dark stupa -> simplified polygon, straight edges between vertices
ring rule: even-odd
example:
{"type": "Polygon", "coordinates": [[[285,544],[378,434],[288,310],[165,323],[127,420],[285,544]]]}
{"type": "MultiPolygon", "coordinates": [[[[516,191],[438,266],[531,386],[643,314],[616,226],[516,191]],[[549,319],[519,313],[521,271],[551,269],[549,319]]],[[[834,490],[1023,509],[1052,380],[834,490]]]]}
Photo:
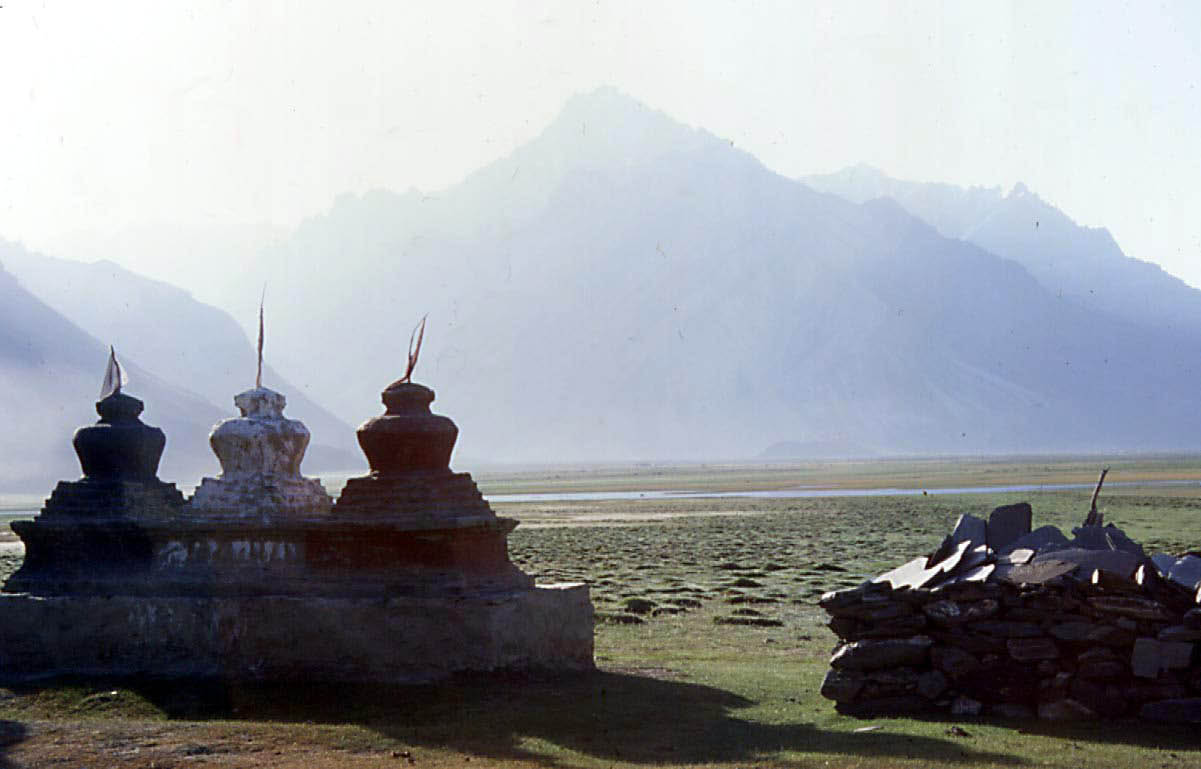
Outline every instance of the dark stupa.
{"type": "Polygon", "coordinates": [[[498,517],[481,495],[469,473],[452,473],[448,464],[459,430],[451,419],[430,412],[435,392],[424,386],[403,380],[391,384],[381,395],[387,412],[364,423],[356,433],[371,468],[370,475],[349,479],[334,507],[334,519],[344,522],[356,520],[368,525],[353,546],[358,561],[368,560],[386,569],[393,580],[400,579],[415,591],[530,589],[534,581],[509,562],[506,536],[518,525],[515,520],[498,517]]]}
{"type": "Polygon", "coordinates": [[[111,352],[101,399],[96,404],[99,422],[78,429],[72,442],[83,471],[81,480],[59,482],[36,520],[15,522],[11,526],[25,543],[26,553],[22,567],[5,583],[4,590],[44,594],[104,592],[113,578],[123,579],[150,568],[152,546],[138,523],[172,517],[185,502],[174,485],[160,481],[155,475],[167,440],[161,429],[144,424],[139,418],[144,406],[141,400],[121,392],[121,375],[115,352],[111,352]]]}
{"type": "Polygon", "coordinates": [[[448,417],[431,414],[430,405],[436,396],[433,391],[419,384],[404,381],[392,383],[381,395],[386,408],[385,414],[367,421],[357,431],[358,442],[367,457],[374,476],[399,477],[415,472],[448,473],[449,460],[458,436],[458,428],[448,417]]]}
{"type": "Polygon", "coordinates": [[[97,424],[80,428],[74,436],[73,445],[86,478],[94,480],[129,480],[135,482],[155,481],[159,461],[166,444],[165,434],[159,429],[145,425],[139,418],[144,408],[143,402],[118,391],[97,402],[96,409],[101,418],[97,424]]]}

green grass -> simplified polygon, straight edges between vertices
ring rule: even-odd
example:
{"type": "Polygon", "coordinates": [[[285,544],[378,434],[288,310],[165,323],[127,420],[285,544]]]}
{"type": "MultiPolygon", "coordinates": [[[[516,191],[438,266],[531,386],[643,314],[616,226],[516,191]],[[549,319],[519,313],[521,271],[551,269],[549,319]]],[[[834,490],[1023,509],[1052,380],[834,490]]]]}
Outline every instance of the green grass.
{"type": "MultiPolygon", "coordinates": [[[[524,520],[509,540],[513,559],[542,582],[589,580],[601,622],[596,631],[597,674],[559,678],[519,676],[467,677],[433,687],[324,686],[296,688],[188,683],[75,682],[7,691],[0,695],[0,732],[14,763],[54,754],[54,739],[75,740],[73,758],[91,756],[89,742],[139,754],[122,765],[187,765],[220,756],[222,765],[255,765],[269,756],[281,766],[393,765],[407,753],[424,766],[543,766],[777,766],[820,767],[965,766],[1160,767],[1201,766],[1201,741],[1194,728],[1161,727],[1137,722],[1058,724],[957,719],[855,719],[837,714],[817,693],[834,639],[814,601],[823,591],[848,586],[934,547],[963,511],[983,515],[996,505],[1027,499],[1035,508],[1035,524],[1078,525],[1087,509],[1088,491],[1033,494],[783,500],[709,499],[502,505],[497,512],[524,520]],[[719,624],[730,617],[772,619],[783,624],[771,627],[719,624]]],[[[1102,495],[1102,511],[1150,550],[1185,551],[1201,544],[1201,497],[1147,488],[1102,495]]]]}

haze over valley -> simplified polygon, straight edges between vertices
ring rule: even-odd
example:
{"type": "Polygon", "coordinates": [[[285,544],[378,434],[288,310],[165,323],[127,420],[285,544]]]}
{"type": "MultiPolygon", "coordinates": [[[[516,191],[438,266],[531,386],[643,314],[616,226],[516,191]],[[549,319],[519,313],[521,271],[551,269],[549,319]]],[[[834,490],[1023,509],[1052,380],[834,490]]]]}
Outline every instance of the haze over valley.
{"type": "Polygon", "coordinates": [[[8,5],[0,10],[0,66],[21,76],[0,80],[0,291],[0,383],[13,424],[0,440],[0,489],[37,490],[79,472],[69,446],[73,428],[90,422],[110,343],[130,375],[129,392],[146,401],[145,419],[169,434],[161,474],[186,486],[218,471],[206,434],[254,381],[258,308],[265,294],[265,380],[313,434],[304,469],[308,474],[364,471],[354,427],[381,412],[380,391],[403,373],[411,330],[429,314],[417,379],[437,391],[434,407],[461,427],[455,463],[709,462],[888,456],[1201,451],[1196,362],[1201,351],[1201,158],[1196,39],[1201,10],[1181,3],[1157,10],[1012,3],[960,8],[875,2],[754,5],[708,0],[686,14],[671,4],[407,4],[364,2],[343,9],[240,7],[203,0],[184,7],[131,1],[119,10],[8,5]]]}
{"type": "MultiPolygon", "coordinates": [[[[1104,230],[1084,228],[1022,186],[1006,192],[900,182],[865,166],[799,180],[784,178],[719,136],[687,126],[609,87],[575,96],[535,139],[441,193],[379,191],[345,196],[267,248],[267,385],[286,393],[291,416],[305,420],[314,436],[308,467],[351,470],[359,463],[351,427],[379,411],[378,391],[400,374],[412,324],[429,312],[426,347],[416,376],[439,393],[435,409],[456,418],[469,461],[514,462],[687,460],[1000,453],[1186,451],[1201,448],[1193,350],[1201,350],[1201,293],[1156,267],[1125,256],[1104,230]]],[[[11,485],[71,475],[70,431],[88,420],[108,341],[115,344],[133,372],[130,390],[147,402],[146,418],[169,432],[164,472],[190,479],[216,470],[203,436],[253,378],[253,346],[228,311],[198,302],[183,287],[145,278],[109,262],[81,263],[6,243],[0,251],[7,296],[3,367],[23,414],[6,450],[29,460],[5,465],[3,482],[11,485]]]]}

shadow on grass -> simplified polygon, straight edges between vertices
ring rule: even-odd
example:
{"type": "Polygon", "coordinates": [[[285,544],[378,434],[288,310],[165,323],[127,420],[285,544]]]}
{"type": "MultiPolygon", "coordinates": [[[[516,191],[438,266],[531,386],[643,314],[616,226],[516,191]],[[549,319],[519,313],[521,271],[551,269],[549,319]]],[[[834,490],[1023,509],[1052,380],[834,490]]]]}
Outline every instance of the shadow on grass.
{"type": "Polygon", "coordinates": [[[4,720],[0,719],[0,769],[6,769],[17,766],[7,757],[8,748],[24,740],[27,734],[25,726],[18,721],[4,720]]]}
{"type": "Polygon", "coordinates": [[[1008,764],[1025,763],[1010,755],[973,750],[961,741],[891,734],[886,731],[859,733],[826,731],[807,724],[764,724],[736,717],[733,713],[754,703],[729,692],[704,685],[624,673],[598,672],[567,677],[494,676],[462,678],[438,686],[309,685],[302,687],[211,683],[139,685],[135,690],[172,717],[190,719],[231,718],[240,720],[356,724],[407,746],[449,749],[499,760],[525,760],[551,766],[560,764],[554,748],[596,758],[650,764],[751,760],[784,751],[914,759],[932,763],[969,760],[1008,764]],[[550,745],[531,746],[529,740],[542,741],[550,745]]]}

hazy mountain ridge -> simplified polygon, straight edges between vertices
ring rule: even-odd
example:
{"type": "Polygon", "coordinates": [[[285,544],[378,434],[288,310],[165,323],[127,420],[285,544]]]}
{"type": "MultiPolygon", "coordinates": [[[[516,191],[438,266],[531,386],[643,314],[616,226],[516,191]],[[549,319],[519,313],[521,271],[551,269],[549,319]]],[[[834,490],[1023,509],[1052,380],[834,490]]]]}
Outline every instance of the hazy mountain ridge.
{"type": "MultiPolygon", "coordinates": [[[[575,98],[535,140],[438,194],[376,192],[339,197],[326,215],[311,218],[263,254],[269,285],[268,358],[302,390],[352,424],[380,413],[379,391],[401,373],[412,324],[429,312],[426,343],[415,378],[439,393],[434,408],[460,424],[462,450],[473,457],[510,461],[750,458],[777,444],[828,455],[1197,449],[1201,441],[1201,416],[1193,406],[1194,367],[1179,351],[1198,348],[1201,336],[1184,324],[1154,324],[1054,289],[1020,260],[939,231],[908,207],[873,190],[861,204],[773,173],[754,158],[702,130],[688,128],[609,89],[575,98]]],[[[1004,234],[1036,209],[1047,232],[1081,243],[1078,228],[1036,208],[1037,198],[998,210],[999,191],[972,190],[941,226],[1004,234]]],[[[956,192],[945,185],[917,191],[932,200],[956,192]]]]}
{"type": "MultiPolygon", "coordinates": [[[[63,352],[55,348],[56,340],[86,337],[64,361],[72,370],[70,394],[88,393],[68,404],[52,403],[39,394],[36,372],[29,372],[28,404],[32,411],[80,406],[83,421],[53,425],[57,433],[48,437],[67,446],[67,454],[55,454],[61,473],[64,455],[74,463],[69,444],[72,429],[95,419],[90,410],[110,343],[115,345],[130,377],[129,391],[146,401],[148,419],[163,418],[169,442],[163,465],[164,477],[190,482],[219,469],[206,440],[209,431],[217,421],[238,414],[232,403],[233,395],[253,385],[255,353],[239,326],[225,312],[195,301],[184,289],[132,273],[107,260],[88,264],[34,254],[14,243],[0,241],[0,258],[15,286],[30,295],[22,299],[26,307],[34,296],[44,309],[30,311],[48,320],[31,329],[10,316],[14,330],[30,335],[43,359],[57,361],[63,352]],[[64,329],[58,334],[38,334],[44,328],[64,329]]],[[[314,436],[305,467],[346,470],[362,463],[353,451],[353,430],[291,388],[270,367],[265,367],[265,384],[286,391],[289,415],[306,422],[314,436]]],[[[40,376],[57,376],[52,368],[40,376]]],[[[67,467],[68,477],[78,469],[67,467]]],[[[17,478],[6,471],[3,477],[17,478]]]]}
{"type": "Polygon", "coordinates": [[[1193,369],[1175,353],[1196,340],[1185,331],[1157,331],[1051,292],[1016,261],[939,233],[895,203],[856,205],[779,176],[718,138],[678,125],[626,98],[604,91],[575,99],[539,138],[431,200],[415,193],[342,198],[328,216],[311,220],[273,254],[283,265],[338,264],[333,287],[294,280],[287,289],[308,312],[292,319],[280,365],[286,372],[305,358],[301,338],[326,351],[333,376],[306,375],[316,398],[362,417],[400,367],[411,323],[430,310],[430,331],[418,378],[438,389],[438,408],[459,420],[469,453],[496,459],[750,457],[775,442],[840,443],[882,453],[1066,451],[1197,447],[1199,438],[1186,381],[1193,369]],[[587,145],[587,134],[570,129],[595,112],[622,129],[631,163],[587,145]],[[445,201],[488,201],[498,185],[529,167],[542,169],[539,188],[481,210],[445,201]],[[321,318],[335,318],[353,329],[353,346],[340,342],[321,318]]]}
{"type": "Polygon", "coordinates": [[[894,200],[906,210],[935,227],[943,236],[965,240],[1023,265],[1046,289],[1095,310],[1110,313],[1126,320],[1162,329],[1201,333],[1201,292],[1152,264],[1124,254],[1107,229],[1081,226],[1019,182],[1008,194],[997,188],[963,188],[948,184],[911,182],[894,179],[871,167],[860,165],[829,174],[807,176],[801,182],[859,204],[883,196],[894,200]]]}
{"type": "MultiPolygon", "coordinates": [[[[94,409],[108,354],[107,347],[28,292],[12,274],[0,267],[0,381],[10,406],[8,423],[0,434],[0,455],[5,459],[0,471],[0,489],[48,491],[55,480],[79,477],[80,471],[70,442],[75,428],[98,420],[94,409]]],[[[141,367],[136,361],[125,359],[124,364],[134,384],[128,390],[145,401],[144,421],[163,428],[168,437],[160,474],[167,479],[191,479],[199,472],[215,473],[218,467],[205,439],[211,426],[224,416],[217,408],[189,392],[170,386],[141,367]]]]}

